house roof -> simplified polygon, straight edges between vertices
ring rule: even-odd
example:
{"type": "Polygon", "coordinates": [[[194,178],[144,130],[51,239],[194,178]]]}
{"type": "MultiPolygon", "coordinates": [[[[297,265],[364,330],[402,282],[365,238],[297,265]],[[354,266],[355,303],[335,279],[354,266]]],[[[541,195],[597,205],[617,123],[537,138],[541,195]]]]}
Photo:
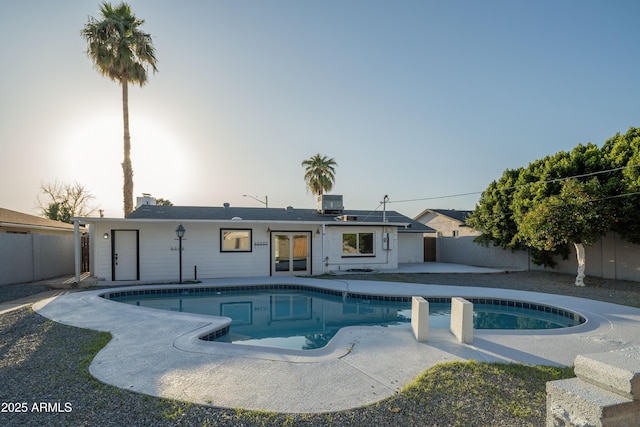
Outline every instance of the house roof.
{"type": "Polygon", "coordinates": [[[427,213],[432,212],[449,218],[457,221],[466,226],[466,220],[468,216],[473,212],[469,210],[459,210],[437,209],[426,209],[415,218],[421,217],[427,213]]]}
{"type": "Polygon", "coordinates": [[[73,230],[75,225],[27,214],[3,208],[0,208],[0,226],[23,228],[42,228],[62,230],[73,230]]]}
{"type": "MultiPolygon", "coordinates": [[[[239,219],[250,221],[303,222],[325,223],[334,225],[371,224],[378,224],[383,223],[383,211],[346,210],[340,214],[322,214],[313,209],[299,209],[290,207],[286,208],[234,207],[206,207],[184,206],[165,206],[143,205],[128,215],[126,219],[179,220],[200,220],[225,221],[239,219]],[[339,221],[340,216],[356,217],[348,221],[339,221]]],[[[386,223],[399,227],[400,232],[418,232],[423,233],[436,231],[395,211],[386,211],[386,223]]]]}

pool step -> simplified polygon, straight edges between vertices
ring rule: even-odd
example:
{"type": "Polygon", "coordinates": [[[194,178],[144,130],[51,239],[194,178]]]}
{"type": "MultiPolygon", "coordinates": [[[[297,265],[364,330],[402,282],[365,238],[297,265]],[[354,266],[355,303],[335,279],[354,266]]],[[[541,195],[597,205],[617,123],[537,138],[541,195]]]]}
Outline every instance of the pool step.
{"type": "Polygon", "coordinates": [[[546,387],[547,395],[547,414],[546,427],[573,427],[594,426],[609,427],[636,426],[640,425],[640,402],[629,399],[576,378],[548,382],[546,387]]]}
{"type": "Polygon", "coordinates": [[[640,399],[640,348],[629,348],[625,349],[609,352],[586,355],[578,355],[575,360],[575,373],[577,377],[585,381],[630,399],[640,399]]]}
{"type": "Polygon", "coordinates": [[[640,348],[630,348],[608,352],[576,356],[574,367],[576,378],[548,382],[546,387],[547,393],[547,427],[576,426],[598,426],[607,427],[630,426],[640,426],[640,348]]]}

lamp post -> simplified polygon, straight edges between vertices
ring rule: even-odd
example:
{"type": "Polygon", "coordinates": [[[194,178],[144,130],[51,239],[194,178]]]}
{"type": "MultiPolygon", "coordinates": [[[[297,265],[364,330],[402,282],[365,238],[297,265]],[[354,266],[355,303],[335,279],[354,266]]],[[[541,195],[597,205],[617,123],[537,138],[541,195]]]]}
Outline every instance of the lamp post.
{"type": "Polygon", "coordinates": [[[179,249],[178,247],[179,255],[179,283],[182,283],[182,239],[184,238],[185,232],[186,231],[182,224],[179,224],[179,225],[175,231],[179,241],[179,249]]]}
{"type": "Polygon", "coordinates": [[[243,197],[248,197],[261,203],[265,205],[265,208],[268,208],[268,196],[265,196],[264,200],[259,199],[257,196],[253,196],[245,194],[244,193],[243,197]]]}

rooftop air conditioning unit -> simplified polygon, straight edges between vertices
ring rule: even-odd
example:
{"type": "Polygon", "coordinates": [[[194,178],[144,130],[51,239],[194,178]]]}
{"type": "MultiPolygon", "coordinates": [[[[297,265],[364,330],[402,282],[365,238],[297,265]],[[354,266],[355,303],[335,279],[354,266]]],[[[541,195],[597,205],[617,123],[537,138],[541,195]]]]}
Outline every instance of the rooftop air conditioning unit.
{"type": "Polygon", "coordinates": [[[158,203],[156,203],[156,199],[148,193],[143,193],[142,197],[137,197],[136,200],[136,209],[146,205],[150,206],[154,206],[158,203]]]}
{"type": "Polygon", "coordinates": [[[324,194],[318,195],[318,199],[317,212],[324,214],[338,214],[342,213],[344,209],[343,202],[343,195],[329,195],[324,194]]]}

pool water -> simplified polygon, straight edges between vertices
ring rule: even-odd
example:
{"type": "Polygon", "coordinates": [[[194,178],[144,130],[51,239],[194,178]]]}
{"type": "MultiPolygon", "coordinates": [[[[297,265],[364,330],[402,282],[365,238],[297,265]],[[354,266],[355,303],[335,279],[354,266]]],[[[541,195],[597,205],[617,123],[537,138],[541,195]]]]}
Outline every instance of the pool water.
{"type": "MultiPolygon", "coordinates": [[[[410,328],[411,314],[411,305],[409,297],[404,301],[383,301],[359,298],[346,298],[334,295],[303,290],[278,289],[274,290],[259,290],[192,292],[184,290],[160,294],[108,295],[109,299],[140,306],[191,313],[230,317],[232,321],[228,332],[214,341],[251,345],[306,350],[324,347],[341,328],[348,326],[377,326],[410,328]]],[[[529,304],[498,304],[493,300],[474,303],[474,328],[479,329],[549,329],[573,326],[580,323],[580,319],[543,310],[528,308],[529,304]]],[[[450,302],[441,302],[449,299],[442,298],[429,304],[430,317],[429,322],[430,328],[448,329],[450,322],[450,302]]]]}

